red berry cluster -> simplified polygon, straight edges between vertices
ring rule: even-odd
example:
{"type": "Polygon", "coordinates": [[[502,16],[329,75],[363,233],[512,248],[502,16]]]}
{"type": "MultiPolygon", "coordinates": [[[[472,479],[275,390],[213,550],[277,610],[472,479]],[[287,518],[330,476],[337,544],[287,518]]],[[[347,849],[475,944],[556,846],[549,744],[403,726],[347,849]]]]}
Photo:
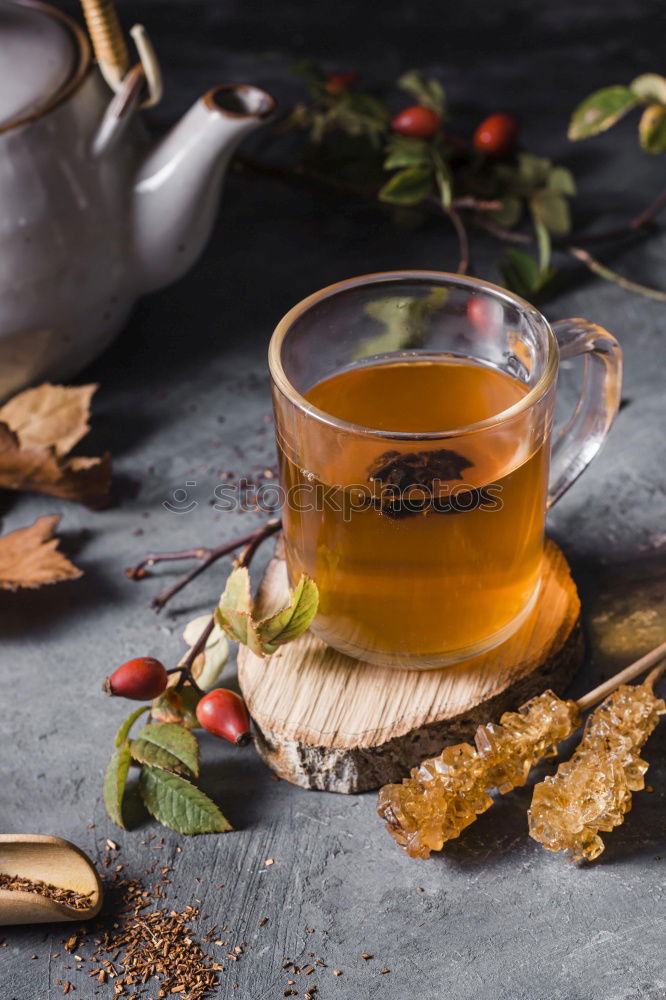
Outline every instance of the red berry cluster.
{"type": "MultiPolygon", "coordinates": [[[[214,689],[203,696],[198,703],[196,710],[197,720],[204,729],[237,745],[242,745],[250,741],[250,717],[243,699],[235,692],[225,689],[214,689]]],[[[107,694],[135,700],[145,701],[155,699],[166,690],[168,679],[167,671],[160,661],[151,657],[139,657],[128,661],[116,669],[105,681],[103,687],[107,694]]]]}

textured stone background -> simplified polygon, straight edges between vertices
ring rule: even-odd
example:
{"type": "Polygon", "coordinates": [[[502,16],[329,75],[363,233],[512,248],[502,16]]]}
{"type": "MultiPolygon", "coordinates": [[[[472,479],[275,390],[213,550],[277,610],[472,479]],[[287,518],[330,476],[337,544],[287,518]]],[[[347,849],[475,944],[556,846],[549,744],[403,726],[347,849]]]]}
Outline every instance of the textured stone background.
{"type": "MultiPolygon", "coordinates": [[[[101,699],[100,680],[115,664],[144,651],[174,661],[184,621],[207,610],[229,567],[222,564],[175,600],[171,615],[154,616],[147,601],[171,576],[166,572],[137,586],[121,572],[146,548],[177,548],[231,537],[257,521],[254,515],[217,515],[208,503],[220,470],[255,471],[274,461],[270,433],[260,436],[270,404],[265,352],[273,324],[291,304],[318,287],[353,274],[393,267],[454,268],[456,247],[442,226],[407,235],[370,208],[330,206],[272,181],[234,176],[229,181],[213,240],[196,268],[179,284],[142,302],[116,345],[82,377],[101,381],[87,453],[108,446],[115,458],[114,506],[100,515],[41,497],[2,498],[3,530],[27,524],[39,514],[62,509],[65,546],[86,572],[79,582],[0,599],[2,710],[0,717],[0,830],[59,833],[101,858],[105,836],[116,838],[126,873],[140,873],[156,861],[178,864],[170,899],[179,907],[198,897],[213,921],[228,923],[233,941],[247,939],[252,949],[223,977],[218,996],[254,1000],[284,995],[283,955],[298,961],[310,950],[344,975],[316,972],[321,1000],[433,998],[448,1000],[655,1000],[666,995],[664,953],[666,726],[649,743],[651,793],[643,793],[595,866],[575,867],[545,853],[525,835],[529,788],[509,795],[442,855],[424,864],[404,858],[379,825],[372,795],[345,797],[306,792],[275,781],[254,755],[204,738],[204,785],[222,805],[237,832],[185,842],[167,833],[160,854],[138,843],[158,827],[119,836],[101,810],[100,785],[114,730],[127,709],[101,699]],[[160,506],[188,479],[197,510],[176,516],[160,506]]],[[[663,182],[664,162],[637,151],[634,121],[590,143],[571,147],[564,137],[569,110],[592,88],[663,68],[665,9],[660,0],[607,4],[592,0],[374,4],[367,0],[329,4],[290,0],[279,5],[235,0],[146,0],[121,5],[125,21],[144,20],[161,54],[168,89],[153,122],[166,124],[215,81],[246,80],[264,85],[286,106],[298,93],[288,69],[295,56],[312,55],[332,68],[358,66],[378,86],[414,65],[439,74],[462,126],[471,126],[488,111],[505,107],[521,113],[525,144],[572,166],[581,184],[577,225],[616,222],[644,206],[663,182]]],[[[603,455],[552,514],[551,529],[570,557],[583,599],[590,657],[573,690],[579,693],[660,641],[664,628],[663,375],[666,308],[582,274],[546,310],[551,318],[581,314],[606,325],[622,339],[626,355],[625,405],[603,455]]],[[[55,979],[72,977],[49,952],[62,950],[63,931],[58,928],[9,930],[0,957],[0,997],[28,1000],[62,995],[55,979]]],[[[628,274],[664,286],[666,239],[662,233],[606,257],[628,274]]],[[[481,240],[475,249],[479,273],[492,277],[499,250],[481,240]]],[[[89,979],[80,974],[75,998],[93,997],[89,979]]]]}

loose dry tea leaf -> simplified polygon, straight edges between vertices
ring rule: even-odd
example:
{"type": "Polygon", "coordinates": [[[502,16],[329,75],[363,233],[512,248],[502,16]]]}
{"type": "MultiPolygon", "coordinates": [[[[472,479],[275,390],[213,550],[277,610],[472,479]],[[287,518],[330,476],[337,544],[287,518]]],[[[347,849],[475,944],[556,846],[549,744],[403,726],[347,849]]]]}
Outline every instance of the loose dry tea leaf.
{"type": "Polygon", "coordinates": [[[233,829],[215,803],[199,789],[183,778],[169,772],[144,765],[141,770],[140,783],[140,790],[144,803],[149,811],[158,821],[179,833],[191,835],[228,831],[233,829]]]}
{"type": "Polygon", "coordinates": [[[149,724],[142,729],[132,747],[132,755],[138,760],[181,773],[190,773],[196,777],[199,773],[199,748],[197,740],[191,732],[178,723],[161,722],[149,724]],[[148,759],[152,752],[145,746],[140,748],[144,756],[136,756],[137,744],[151,744],[155,751],[161,751],[176,764],[159,763],[154,753],[152,755],[153,759],[148,759]]]}
{"type": "Polygon", "coordinates": [[[92,893],[83,894],[71,889],[62,888],[40,880],[24,878],[18,875],[12,875],[0,872],[0,889],[13,891],[32,892],[73,908],[84,910],[89,907],[92,893]]]}
{"type": "Polygon", "coordinates": [[[98,387],[97,383],[74,387],[45,383],[40,386],[23,391],[0,407],[0,421],[6,424],[18,437],[23,448],[53,447],[57,456],[65,456],[83,438],[90,428],[88,420],[91,400],[98,387]]]}
{"type": "Polygon", "coordinates": [[[122,828],[126,828],[122,812],[122,806],[127,776],[131,760],[130,745],[126,742],[114,750],[106,771],[103,790],[105,807],[110,819],[122,828]]]}
{"type": "Polygon", "coordinates": [[[65,457],[69,451],[90,428],[87,421],[90,399],[97,386],[70,388],[46,384],[16,396],[0,409],[0,488],[43,493],[84,503],[96,509],[106,504],[110,481],[110,454],[100,457],[65,457]]]}
{"type": "Polygon", "coordinates": [[[78,579],[83,572],[75,566],[58,550],[58,539],[54,537],[54,532],[60,520],[60,515],[46,515],[39,518],[30,526],[18,529],[0,537],[0,589],[34,588],[68,579],[78,579]]]}

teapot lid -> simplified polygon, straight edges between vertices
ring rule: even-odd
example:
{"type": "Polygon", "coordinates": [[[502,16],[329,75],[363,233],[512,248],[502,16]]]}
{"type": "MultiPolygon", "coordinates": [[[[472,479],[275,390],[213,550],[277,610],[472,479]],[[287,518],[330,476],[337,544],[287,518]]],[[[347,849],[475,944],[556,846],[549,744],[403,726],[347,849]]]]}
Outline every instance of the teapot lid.
{"type": "Polygon", "coordinates": [[[0,68],[0,132],[8,129],[46,111],[64,97],[78,80],[87,67],[89,53],[86,38],[72,19],[44,3],[21,0],[0,0],[0,46],[2,53],[0,68]]]}

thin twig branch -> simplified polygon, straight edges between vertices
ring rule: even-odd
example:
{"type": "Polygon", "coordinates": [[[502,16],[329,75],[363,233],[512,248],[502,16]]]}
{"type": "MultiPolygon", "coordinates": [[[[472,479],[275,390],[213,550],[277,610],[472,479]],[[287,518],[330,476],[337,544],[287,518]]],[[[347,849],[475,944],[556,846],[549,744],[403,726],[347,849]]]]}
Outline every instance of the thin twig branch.
{"type": "Polygon", "coordinates": [[[260,543],[278,530],[281,524],[280,519],[272,519],[260,528],[227,542],[215,548],[193,548],[176,552],[156,553],[148,553],[136,566],[128,568],[125,572],[130,579],[141,580],[146,576],[145,568],[161,562],[195,558],[200,560],[199,564],[179,578],[174,584],[153,598],[150,605],[160,611],[171,598],[218,560],[244,546],[254,545],[250,558],[260,543]]]}
{"type": "Polygon", "coordinates": [[[627,278],[603,264],[584,249],[576,246],[568,246],[565,251],[584,264],[590,271],[607,280],[614,283],[628,291],[632,291],[661,302],[666,302],[666,292],[631,280],[627,278]]]}
{"type": "Polygon", "coordinates": [[[458,239],[459,251],[458,273],[463,275],[467,274],[470,266],[470,246],[468,233],[458,210],[451,205],[445,211],[452,223],[458,239]]]}

